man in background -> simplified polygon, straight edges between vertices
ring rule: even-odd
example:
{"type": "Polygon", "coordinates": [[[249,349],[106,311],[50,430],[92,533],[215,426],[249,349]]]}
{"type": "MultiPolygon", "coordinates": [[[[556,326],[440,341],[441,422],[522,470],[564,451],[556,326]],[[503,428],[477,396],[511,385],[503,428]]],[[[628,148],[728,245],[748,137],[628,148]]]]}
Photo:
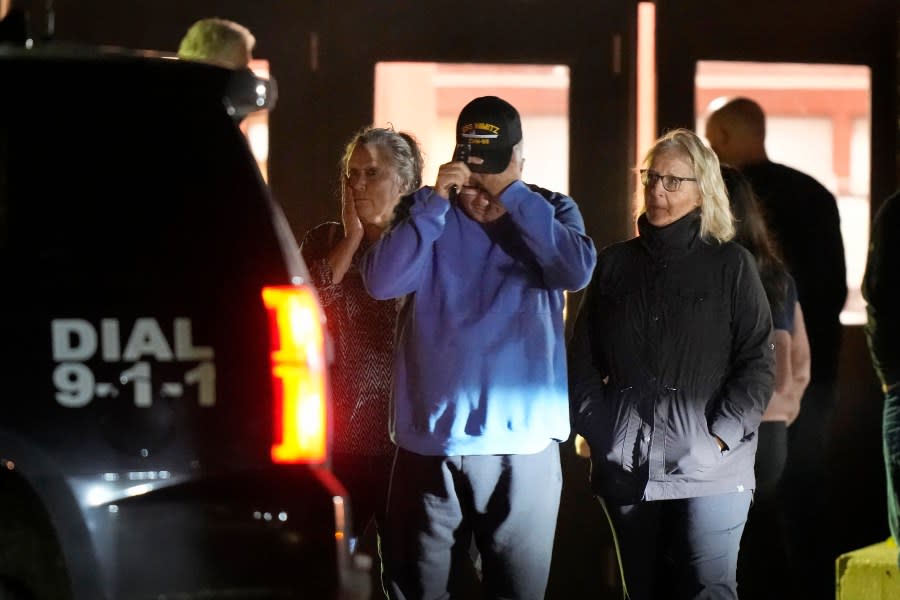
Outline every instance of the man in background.
{"type": "Polygon", "coordinates": [[[845,258],[837,204],[834,196],[812,177],[787,166],[770,161],[765,150],[766,121],[764,111],[754,100],[736,97],[709,116],[705,135],[721,161],[739,168],[750,181],[759,199],[787,266],[796,281],[799,301],[806,319],[812,359],[810,383],[803,397],[799,416],[789,429],[788,455],[780,491],[787,527],[788,546],[797,597],[825,598],[834,596],[834,552],[829,541],[827,522],[828,492],[826,480],[826,462],[831,419],[837,396],[837,380],[841,330],[839,316],[847,297],[845,258]]]}
{"type": "Polygon", "coordinates": [[[188,30],[179,45],[178,56],[183,59],[203,62],[207,62],[234,69],[247,68],[252,58],[252,52],[255,45],[255,38],[247,28],[233,21],[219,18],[205,18],[194,23],[188,30]]]}
{"type": "Polygon", "coordinates": [[[275,79],[270,74],[259,78],[250,68],[250,63],[253,59],[252,52],[256,43],[255,37],[246,27],[230,20],[219,18],[205,18],[193,23],[180,42],[178,53],[179,58],[186,60],[207,63],[234,70],[231,83],[228,112],[240,126],[245,135],[249,135],[245,117],[265,106],[273,107],[277,98],[277,87],[275,79]]]}

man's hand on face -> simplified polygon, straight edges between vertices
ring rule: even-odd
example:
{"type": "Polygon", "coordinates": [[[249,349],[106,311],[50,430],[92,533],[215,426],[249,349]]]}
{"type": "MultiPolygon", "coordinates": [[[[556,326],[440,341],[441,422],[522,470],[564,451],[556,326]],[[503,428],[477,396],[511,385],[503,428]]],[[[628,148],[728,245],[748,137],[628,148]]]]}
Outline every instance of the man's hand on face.
{"type": "Polygon", "coordinates": [[[498,197],[508,186],[521,178],[523,160],[514,155],[504,172],[493,174],[471,172],[469,164],[476,165],[484,162],[480,157],[470,156],[467,163],[453,161],[440,166],[435,187],[440,196],[449,198],[451,189],[457,187],[457,203],[471,219],[483,224],[495,221],[508,211],[498,197]]]}
{"type": "Polygon", "coordinates": [[[452,188],[459,190],[466,184],[471,174],[470,170],[465,163],[458,161],[454,161],[440,165],[435,186],[435,191],[442,197],[446,199],[450,198],[452,188]]]}
{"type": "Polygon", "coordinates": [[[482,189],[470,186],[466,186],[461,188],[457,196],[457,201],[459,205],[470,218],[479,223],[484,224],[490,223],[496,220],[508,212],[500,200],[492,196],[482,189]]]}
{"type": "MultiPolygon", "coordinates": [[[[469,177],[468,184],[474,186],[479,187],[495,198],[499,198],[500,194],[510,185],[521,178],[522,173],[523,159],[517,158],[517,154],[514,152],[509,164],[503,172],[494,174],[482,173],[471,173],[469,177]]],[[[469,157],[469,163],[474,164],[479,164],[483,162],[481,158],[476,156],[469,157]]]]}

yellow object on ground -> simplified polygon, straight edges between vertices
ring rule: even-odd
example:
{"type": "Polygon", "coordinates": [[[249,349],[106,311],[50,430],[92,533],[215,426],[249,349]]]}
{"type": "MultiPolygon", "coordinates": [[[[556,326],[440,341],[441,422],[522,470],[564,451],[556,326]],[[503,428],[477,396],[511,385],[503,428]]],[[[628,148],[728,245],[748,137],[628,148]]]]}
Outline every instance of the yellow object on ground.
{"type": "Polygon", "coordinates": [[[887,541],[855,550],[839,556],[836,561],[836,600],[900,600],[900,569],[898,569],[898,547],[891,538],[887,541]]]}

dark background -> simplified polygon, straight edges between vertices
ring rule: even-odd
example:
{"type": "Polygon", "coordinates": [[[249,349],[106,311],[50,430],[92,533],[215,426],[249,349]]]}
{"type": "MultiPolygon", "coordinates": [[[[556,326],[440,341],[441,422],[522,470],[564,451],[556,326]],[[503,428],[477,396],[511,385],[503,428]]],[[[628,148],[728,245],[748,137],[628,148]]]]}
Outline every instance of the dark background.
{"type": "MultiPolygon", "coordinates": [[[[279,104],[270,117],[269,181],[298,238],[314,224],[341,216],[334,195],[336,163],[348,135],[371,120],[375,63],[386,60],[567,64],[571,68],[570,115],[570,194],[577,200],[598,247],[630,236],[629,175],[634,153],[636,2],[628,0],[247,0],[59,0],[55,2],[55,36],[57,40],[174,51],[185,29],[197,18],[215,16],[233,19],[249,27],[258,40],[255,55],[268,60],[279,87],[279,104]],[[612,49],[617,38],[623,51],[617,69],[612,49]]],[[[657,0],[658,129],[694,125],[694,70],[697,60],[738,60],[857,64],[870,66],[872,75],[871,176],[872,214],[898,183],[898,94],[898,3],[894,0],[722,0],[657,0]]],[[[841,552],[887,538],[880,432],[881,397],[859,327],[845,327],[841,366],[841,391],[830,455],[832,479],[830,529],[841,552]]],[[[549,598],[572,598],[587,589],[610,590],[616,583],[604,518],[586,488],[586,463],[573,457],[569,443],[563,447],[566,478],[549,598]]],[[[45,1],[16,3],[31,12],[33,33],[38,37],[47,31],[45,1]]]]}

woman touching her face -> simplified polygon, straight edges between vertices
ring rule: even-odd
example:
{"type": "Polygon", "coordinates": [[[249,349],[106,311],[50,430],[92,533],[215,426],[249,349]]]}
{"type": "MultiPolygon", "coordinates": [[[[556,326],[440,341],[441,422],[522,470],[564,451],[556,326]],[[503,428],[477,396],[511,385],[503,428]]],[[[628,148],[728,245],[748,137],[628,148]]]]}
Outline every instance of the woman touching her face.
{"type": "MultiPolygon", "coordinates": [[[[302,253],[323,305],[335,350],[335,358],[331,371],[334,412],[333,469],[353,499],[354,518],[361,534],[373,518],[377,530],[381,526],[394,449],[388,430],[389,402],[394,329],[397,312],[396,300],[380,301],[371,298],[365,289],[358,268],[361,257],[391,224],[394,212],[403,197],[421,187],[423,160],[418,145],[411,135],[385,128],[366,127],[354,135],[347,145],[339,164],[339,183],[342,223],[326,222],[308,231],[301,246],[302,253]]],[[[376,548],[365,548],[366,553],[376,556],[376,548]]],[[[371,570],[376,578],[380,570],[377,566],[371,570]]]]}

